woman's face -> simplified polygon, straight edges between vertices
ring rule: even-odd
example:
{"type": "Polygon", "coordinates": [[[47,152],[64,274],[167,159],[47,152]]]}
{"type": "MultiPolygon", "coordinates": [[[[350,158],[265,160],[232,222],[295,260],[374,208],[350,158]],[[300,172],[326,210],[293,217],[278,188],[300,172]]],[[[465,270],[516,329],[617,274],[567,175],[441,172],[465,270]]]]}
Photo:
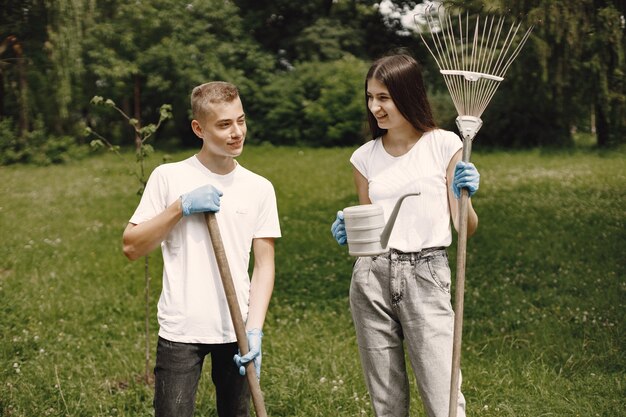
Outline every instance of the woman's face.
{"type": "Polygon", "coordinates": [[[371,78],[367,82],[368,109],[376,119],[379,128],[388,130],[393,128],[402,127],[409,123],[400,112],[397,108],[386,86],[375,78],[371,78]]]}

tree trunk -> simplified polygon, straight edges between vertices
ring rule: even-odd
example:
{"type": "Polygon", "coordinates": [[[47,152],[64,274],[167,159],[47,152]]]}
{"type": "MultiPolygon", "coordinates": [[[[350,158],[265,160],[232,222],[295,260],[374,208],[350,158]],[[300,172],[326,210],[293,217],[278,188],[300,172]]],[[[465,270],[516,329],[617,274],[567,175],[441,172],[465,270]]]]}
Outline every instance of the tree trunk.
{"type": "Polygon", "coordinates": [[[595,111],[596,134],[598,147],[603,148],[614,146],[625,142],[624,133],[626,130],[626,106],[623,101],[616,99],[608,101],[607,106],[596,102],[595,111]]]}
{"type": "Polygon", "coordinates": [[[602,104],[596,101],[595,110],[595,126],[597,142],[598,147],[608,147],[609,143],[608,125],[606,115],[603,108],[602,104]]]}
{"type": "Polygon", "coordinates": [[[626,142],[626,138],[624,136],[624,132],[626,132],[626,103],[622,100],[618,100],[616,99],[612,106],[611,113],[611,118],[610,118],[612,122],[610,126],[608,138],[609,142],[616,145],[626,142]]]}
{"type": "Polygon", "coordinates": [[[28,108],[28,84],[26,76],[25,61],[20,55],[17,60],[17,64],[19,81],[19,118],[18,131],[20,137],[24,137],[28,131],[29,127],[28,108]]]}
{"type": "Polygon", "coordinates": [[[145,286],[144,290],[145,302],[145,359],[144,380],[146,384],[150,384],[153,378],[153,374],[151,371],[150,339],[150,286],[149,263],[149,255],[146,255],[144,261],[144,270],[145,286]]]}
{"type": "Polygon", "coordinates": [[[598,84],[597,93],[595,98],[597,141],[598,147],[609,147],[625,142],[624,133],[626,126],[626,84],[624,80],[624,73],[626,73],[626,54],[623,49],[626,44],[626,38],[622,29],[618,23],[623,17],[623,12],[608,6],[597,10],[595,25],[598,30],[596,34],[596,40],[595,57],[599,63],[596,76],[598,84]]]}
{"type": "Polygon", "coordinates": [[[330,15],[334,1],[332,0],[325,0],[323,8],[324,8],[324,15],[328,17],[330,15]]]}
{"type": "Polygon", "coordinates": [[[4,97],[5,99],[5,90],[4,85],[5,87],[5,74],[1,67],[0,70],[0,117],[4,116],[5,114],[4,97]]]}
{"type": "MultiPolygon", "coordinates": [[[[134,75],[134,117],[137,121],[137,125],[136,130],[141,129],[141,104],[140,100],[141,94],[141,81],[139,75],[134,75]]],[[[136,151],[140,151],[142,143],[139,133],[135,130],[135,143],[136,151]]]]}

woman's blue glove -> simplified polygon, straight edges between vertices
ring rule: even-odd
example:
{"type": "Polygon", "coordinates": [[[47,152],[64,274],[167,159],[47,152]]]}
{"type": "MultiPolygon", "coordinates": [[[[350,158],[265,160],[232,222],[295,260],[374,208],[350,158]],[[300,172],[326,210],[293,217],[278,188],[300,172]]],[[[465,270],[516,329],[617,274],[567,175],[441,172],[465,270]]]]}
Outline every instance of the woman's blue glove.
{"type": "Polygon", "coordinates": [[[263,333],[261,329],[256,328],[246,332],[249,351],[246,355],[240,357],[240,354],[236,354],[233,359],[235,363],[239,368],[240,375],[246,375],[246,370],[245,365],[252,360],[256,373],[257,379],[260,379],[262,352],[261,350],[263,333]]]}
{"type": "Polygon", "coordinates": [[[220,208],[220,197],[224,194],[209,183],[181,196],[183,216],[189,216],[190,214],[202,212],[217,212],[220,208]]]}
{"type": "Polygon", "coordinates": [[[456,199],[460,199],[462,188],[468,188],[469,196],[473,196],[479,187],[480,175],[473,163],[460,161],[455,166],[454,176],[452,184],[452,189],[456,199]]]}
{"type": "Polygon", "coordinates": [[[333,223],[331,227],[331,232],[333,236],[339,245],[346,245],[347,241],[347,236],[346,231],[343,211],[338,211],[337,214],[336,219],[333,223]]]}

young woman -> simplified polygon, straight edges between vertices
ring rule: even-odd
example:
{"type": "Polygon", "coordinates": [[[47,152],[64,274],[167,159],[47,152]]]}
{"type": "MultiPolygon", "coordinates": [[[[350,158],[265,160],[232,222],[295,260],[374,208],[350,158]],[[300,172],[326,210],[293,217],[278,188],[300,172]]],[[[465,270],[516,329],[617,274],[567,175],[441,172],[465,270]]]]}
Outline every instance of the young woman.
{"type": "MultiPolygon", "coordinates": [[[[354,179],[360,204],[379,204],[387,220],[398,198],[409,193],[421,193],[404,200],[388,244],[389,252],[378,256],[359,257],[354,265],[350,290],[350,302],[363,371],[376,416],[408,417],[409,413],[409,385],[405,362],[405,349],[415,376],[426,412],[429,417],[448,416],[454,315],[450,301],[451,278],[446,249],[452,241],[450,221],[458,228],[460,188],[468,188],[471,197],[479,187],[479,174],[473,164],[461,162],[462,143],[457,134],[436,128],[426,93],[419,64],[408,55],[385,56],[373,63],[367,74],[365,88],[368,118],[372,139],[356,150],[350,159],[353,166],[354,179]]],[[[339,244],[346,244],[345,224],[341,210],[331,228],[333,235],[339,244]]],[[[468,237],[477,229],[478,218],[469,202],[468,237]]],[[[465,417],[465,399],[459,391],[458,416],[465,417]]]]}

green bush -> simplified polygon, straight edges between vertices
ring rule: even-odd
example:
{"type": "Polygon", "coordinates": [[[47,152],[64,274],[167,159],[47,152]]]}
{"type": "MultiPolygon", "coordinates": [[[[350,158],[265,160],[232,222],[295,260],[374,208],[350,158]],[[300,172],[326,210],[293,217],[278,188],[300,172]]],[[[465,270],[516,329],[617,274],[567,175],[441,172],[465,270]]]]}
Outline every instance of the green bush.
{"type": "Polygon", "coordinates": [[[8,118],[0,119],[0,165],[6,165],[21,161],[23,152],[22,151],[23,147],[21,143],[22,141],[18,138],[13,125],[12,119],[8,118]]]}
{"type": "Polygon", "coordinates": [[[324,146],[347,146],[362,143],[364,135],[365,109],[363,90],[363,82],[367,69],[367,63],[351,56],[347,56],[338,60],[327,62],[312,62],[300,64],[289,72],[274,77],[265,89],[264,100],[265,113],[262,117],[261,123],[255,125],[254,136],[261,141],[268,141],[274,144],[324,146]]]}
{"type": "Polygon", "coordinates": [[[457,128],[455,122],[457,115],[457,113],[448,91],[439,91],[429,93],[429,99],[437,125],[442,128],[456,132],[457,132],[457,128]]]}
{"type": "Polygon", "coordinates": [[[47,165],[65,163],[75,159],[79,159],[83,157],[87,154],[88,150],[86,146],[78,144],[74,138],[70,136],[59,136],[49,135],[46,130],[41,119],[35,120],[35,128],[21,137],[16,132],[11,119],[0,119],[0,165],[7,165],[19,163],[31,164],[44,166],[47,165]]]}

